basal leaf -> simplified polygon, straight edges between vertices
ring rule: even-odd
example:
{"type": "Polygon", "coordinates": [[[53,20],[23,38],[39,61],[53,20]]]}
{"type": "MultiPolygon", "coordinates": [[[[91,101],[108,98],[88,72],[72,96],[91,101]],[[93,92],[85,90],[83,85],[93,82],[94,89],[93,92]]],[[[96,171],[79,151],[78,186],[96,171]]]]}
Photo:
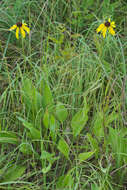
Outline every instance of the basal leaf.
{"type": "Polygon", "coordinates": [[[44,127],[46,127],[48,130],[50,121],[50,116],[48,110],[46,110],[43,117],[43,121],[44,127]]]}
{"type": "Polygon", "coordinates": [[[95,151],[91,152],[88,152],[80,153],[78,156],[79,161],[82,162],[90,158],[95,152],[95,151]]]}
{"type": "Polygon", "coordinates": [[[64,156],[68,159],[69,159],[69,154],[70,150],[69,146],[63,138],[62,137],[59,141],[57,148],[58,148],[61,153],[63,153],[64,156]]]}
{"type": "Polygon", "coordinates": [[[30,131],[31,137],[31,138],[35,140],[36,139],[41,139],[41,132],[33,126],[34,125],[28,122],[22,118],[21,117],[17,117],[22,123],[24,126],[25,127],[30,131]]]}
{"type": "Polygon", "coordinates": [[[53,98],[51,90],[47,82],[45,81],[43,81],[42,84],[42,89],[43,93],[42,91],[43,95],[43,98],[42,96],[45,108],[48,106],[53,106],[54,101],[53,98]]]}
{"type": "Polygon", "coordinates": [[[0,182],[5,182],[14,181],[18,179],[18,178],[22,176],[26,169],[26,166],[16,165],[18,166],[15,165],[9,168],[8,169],[4,176],[4,179],[0,182]]]}
{"type": "Polygon", "coordinates": [[[83,107],[81,110],[76,113],[72,119],[71,124],[74,137],[75,137],[80,134],[80,133],[85,125],[88,119],[87,110],[86,111],[83,107]]]}
{"type": "Polygon", "coordinates": [[[56,106],[56,115],[57,119],[61,122],[64,122],[66,119],[68,115],[67,109],[65,107],[61,102],[58,102],[56,106]]]}

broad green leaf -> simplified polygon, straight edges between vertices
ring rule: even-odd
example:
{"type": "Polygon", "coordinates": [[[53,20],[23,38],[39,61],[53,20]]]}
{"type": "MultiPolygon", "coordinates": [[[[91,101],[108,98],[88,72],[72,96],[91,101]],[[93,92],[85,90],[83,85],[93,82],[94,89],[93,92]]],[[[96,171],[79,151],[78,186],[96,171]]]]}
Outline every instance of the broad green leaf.
{"type": "Polygon", "coordinates": [[[50,161],[51,159],[51,158],[55,155],[43,150],[42,152],[41,150],[41,159],[46,159],[50,161]]]}
{"type": "Polygon", "coordinates": [[[50,116],[48,110],[46,110],[43,117],[43,121],[44,127],[46,127],[48,130],[50,121],[50,116]]]}
{"type": "Polygon", "coordinates": [[[59,159],[59,157],[54,157],[55,154],[54,153],[50,153],[44,150],[41,150],[41,160],[47,160],[52,164],[54,161],[59,159]]]}
{"type": "Polygon", "coordinates": [[[21,89],[22,95],[22,99],[25,104],[26,108],[29,108],[27,109],[31,110],[33,106],[33,99],[32,101],[33,97],[33,92],[35,88],[32,83],[32,81],[28,79],[24,79],[22,83],[22,88],[21,89]]]}
{"type": "Polygon", "coordinates": [[[47,173],[50,169],[52,165],[52,159],[51,161],[53,154],[50,153],[44,150],[44,147],[42,141],[41,143],[41,158],[40,156],[42,167],[42,171],[43,173],[47,173]]]}
{"type": "Polygon", "coordinates": [[[36,90],[33,97],[34,107],[36,110],[36,111],[40,111],[40,108],[41,110],[44,106],[44,103],[42,97],[42,95],[36,90]]]}
{"type": "Polygon", "coordinates": [[[112,152],[114,153],[113,157],[114,155],[116,162],[116,167],[118,168],[122,166],[124,162],[123,162],[125,157],[126,159],[127,157],[127,143],[126,138],[124,138],[122,137],[122,133],[120,133],[120,132],[117,128],[115,129],[111,127],[109,127],[109,133],[107,139],[107,144],[110,144],[111,146],[112,152]]]}
{"type": "Polygon", "coordinates": [[[53,102],[54,103],[51,90],[47,82],[45,81],[43,81],[42,84],[42,89],[43,93],[42,91],[43,95],[43,98],[42,96],[45,108],[48,106],[53,106],[53,102]]]}
{"type": "Polygon", "coordinates": [[[120,141],[121,137],[119,131],[118,130],[111,127],[109,127],[108,143],[112,146],[112,148],[113,152],[117,152],[118,147],[118,143],[120,146],[120,141]]]}
{"type": "Polygon", "coordinates": [[[57,119],[61,122],[64,122],[66,119],[68,115],[67,109],[65,107],[61,102],[58,102],[56,106],[56,115],[57,119]]]}
{"type": "Polygon", "coordinates": [[[100,111],[99,113],[98,111],[94,117],[93,128],[93,132],[94,134],[99,140],[104,137],[104,124],[107,128],[108,127],[110,123],[117,119],[118,115],[116,112],[112,112],[111,114],[107,115],[100,111]]]}
{"type": "Polygon", "coordinates": [[[84,97],[84,99],[83,104],[84,102],[84,107],[75,114],[72,119],[71,123],[73,134],[74,138],[75,137],[80,134],[80,133],[85,125],[88,119],[88,117],[89,105],[87,104],[86,97],[84,97]]]}
{"type": "Polygon", "coordinates": [[[87,137],[93,150],[96,150],[95,154],[96,158],[98,158],[99,150],[99,148],[97,140],[94,138],[93,138],[91,134],[87,133],[87,137]]]}
{"type": "Polygon", "coordinates": [[[58,124],[54,116],[52,115],[50,115],[49,126],[50,134],[52,138],[53,141],[56,142],[58,133],[58,124]]]}
{"type": "Polygon", "coordinates": [[[59,157],[54,157],[54,153],[50,153],[42,149],[44,148],[42,143],[41,145],[41,157],[40,157],[42,164],[42,171],[43,173],[47,173],[51,168],[51,167],[54,162],[55,161],[59,159],[59,157]],[[48,167],[47,165],[48,162],[48,167]]]}
{"type": "Polygon", "coordinates": [[[18,166],[15,165],[9,168],[8,169],[4,176],[2,177],[4,177],[2,181],[0,182],[5,182],[14,181],[20,177],[22,176],[26,169],[26,167],[25,166],[17,165],[18,166]]]}
{"type": "Polygon", "coordinates": [[[41,139],[41,132],[37,129],[30,123],[27,122],[27,121],[20,117],[17,117],[22,123],[24,126],[25,127],[30,131],[31,137],[33,139],[41,139]]]}
{"type": "Polygon", "coordinates": [[[36,111],[36,113],[39,109],[43,107],[43,103],[42,96],[37,90],[34,85],[33,85],[31,80],[27,78],[28,79],[24,79],[22,83],[22,87],[21,92],[22,90],[22,99],[25,104],[26,107],[29,112],[29,110],[36,111]]]}
{"type": "Polygon", "coordinates": [[[73,186],[74,182],[74,180],[71,174],[71,172],[68,172],[67,175],[66,174],[64,179],[63,182],[64,187],[69,187],[73,186]]]}
{"type": "Polygon", "coordinates": [[[49,115],[49,113],[46,109],[46,111],[43,118],[43,123],[46,128],[50,130],[50,135],[53,141],[56,142],[58,133],[58,122],[55,118],[51,113],[49,115]]]}
{"type": "Polygon", "coordinates": [[[41,132],[33,127],[31,127],[30,131],[32,139],[35,139],[33,140],[37,139],[41,139],[41,132]]]}
{"type": "Polygon", "coordinates": [[[10,132],[5,131],[1,131],[0,134],[0,143],[7,143],[14,144],[18,144],[20,141],[17,134],[9,131],[10,132]]]}
{"type": "Polygon", "coordinates": [[[98,187],[97,184],[92,184],[91,186],[91,190],[101,190],[101,187],[98,187]]]}
{"type": "Polygon", "coordinates": [[[75,137],[80,134],[80,133],[85,125],[88,119],[88,114],[87,116],[88,109],[82,108],[81,110],[76,113],[72,119],[71,124],[73,132],[74,137],[75,137]]]}
{"type": "Polygon", "coordinates": [[[58,189],[62,188],[73,187],[74,183],[74,180],[70,171],[65,175],[61,176],[60,176],[57,183],[57,187],[58,189]]]}
{"type": "Polygon", "coordinates": [[[91,152],[88,152],[80,153],[78,156],[79,161],[82,162],[90,158],[95,152],[95,151],[91,152]]]}
{"type": "Polygon", "coordinates": [[[63,153],[64,156],[68,159],[69,159],[69,155],[70,149],[68,145],[64,139],[62,138],[61,138],[58,143],[58,146],[57,147],[61,153],[63,153]]]}
{"type": "Polygon", "coordinates": [[[104,127],[103,122],[103,117],[104,117],[102,112],[97,112],[95,116],[94,115],[93,128],[93,132],[96,137],[100,140],[100,138],[104,137],[104,129],[103,125],[104,127]]]}

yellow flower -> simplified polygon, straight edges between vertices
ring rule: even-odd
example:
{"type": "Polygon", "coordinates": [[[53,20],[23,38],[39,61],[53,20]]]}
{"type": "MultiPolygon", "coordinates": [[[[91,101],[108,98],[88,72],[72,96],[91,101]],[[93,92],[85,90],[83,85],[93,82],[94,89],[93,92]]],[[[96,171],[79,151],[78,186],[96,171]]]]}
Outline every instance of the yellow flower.
{"type": "Polygon", "coordinates": [[[96,29],[97,33],[101,32],[104,38],[105,38],[107,30],[108,30],[110,34],[115,35],[115,32],[113,28],[117,27],[115,26],[115,22],[111,22],[110,18],[109,17],[108,21],[107,21],[104,23],[100,24],[100,26],[96,29]]]}
{"type": "Polygon", "coordinates": [[[25,31],[29,34],[30,33],[30,29],[28,28],[26,23],[21,23],[21,22],[18,22],[18,23],[14,25],[9,29],[9,31],[15,30],[14,29],[16,29],[16,38],[19,39],[19,30],[20,31],[23,38],[25,38],[26,34],[25,34],[25,31]],[[26,30],[24,31],[24,30],[26,30]]]}

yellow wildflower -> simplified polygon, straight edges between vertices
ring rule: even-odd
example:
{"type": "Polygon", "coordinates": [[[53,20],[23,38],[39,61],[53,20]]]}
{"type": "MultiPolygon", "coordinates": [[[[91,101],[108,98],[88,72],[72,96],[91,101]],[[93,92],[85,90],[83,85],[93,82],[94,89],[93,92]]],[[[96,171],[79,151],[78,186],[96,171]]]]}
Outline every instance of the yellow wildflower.
{"type": "Polygon", "coordinates": [[[100,24],[100,26],[96,29],[97,33],[101,32],[104,38],[105,38],[107,30],[108,30],[110,34],[115,35],[115,32],[113,28],[117,27],[115,26],[115,22],[113,21],[112,23],[109,17],[108,21],[107,21],[104,23],[100,24]]]}
{"type": "Polygon", "coordinates": [[[21,32],[21,34],[24,39],[25,37],[26,36],[25,31],[29,34],[30,33],[30,29],[28,28],[26,23],[21,23],[21,22],[16,23],[15,25],[12,26],[9,30],[9,31],[11,31],[13,30],[16,29],[16,38],[19,39],[19,30],[21,32]],[[26,30],[24,31],[24,30],[26,30]]]}

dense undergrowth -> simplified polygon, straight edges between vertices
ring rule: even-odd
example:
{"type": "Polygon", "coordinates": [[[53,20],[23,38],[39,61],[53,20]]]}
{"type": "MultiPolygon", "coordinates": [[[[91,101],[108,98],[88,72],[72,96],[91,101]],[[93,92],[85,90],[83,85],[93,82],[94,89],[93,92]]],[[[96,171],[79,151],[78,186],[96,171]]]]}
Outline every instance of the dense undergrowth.
{"type": "Polygon", "coordinates": [[[127,119],[126,117],[127,101],[126,95],[127,91],[126,61],[127,55],[127,4],[126,0],[61,0],[31,0],[8,0],[0,1],[0,81],[1,85],[0,94],[0,189],[17,190],[80,190],[122,190],[127,188],[127,119]],[[112,36],[107,33],[105,40],[101,35],[96,33],[96,29],[102,22],[110,18],[116,22],[116,35],[112,36]],[[25,39],[16,40],[15,32],[7,31],[11,26],[20,21],[25,21],[30,28],[30,35],[27,35],[25,39]]]}

